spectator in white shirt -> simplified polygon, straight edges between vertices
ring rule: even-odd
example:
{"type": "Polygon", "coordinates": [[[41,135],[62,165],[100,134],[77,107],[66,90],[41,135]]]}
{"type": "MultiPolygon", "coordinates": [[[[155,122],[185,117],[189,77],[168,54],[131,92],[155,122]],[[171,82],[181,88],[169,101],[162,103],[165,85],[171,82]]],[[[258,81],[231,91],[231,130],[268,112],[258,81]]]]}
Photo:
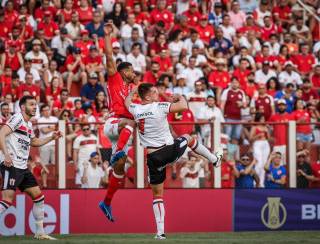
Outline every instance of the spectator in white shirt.
{"type": "Polygon", "coordinates": [[[192,56],[189,59],[189,61],[188,68],[185,69],[181,72],[187,77],[186,80],[187,86],[191,89],[195,88],[194,87],[195,82],[200,79],[200,78],[204,76],[202,71],[201,69],[196,67],[196,58],[192,56]]]}
{"type": "Polygon", "coordinates": [[[174,63],[178,61],[179,57],[184,45],[183,41],[181,40],[182,36],[182,31],[179,29],[178,29],[174,31],[173,32],[171,35],[171,40],[173,40],[169,43],[168,47],[170,51],[170,55],[172,60],[174,63]]]}
{"type": "MultiPolygon", "coordinates": [[[[53,38],[51,42],[51,47],[55,52],[57,54],[65,58],[66,58],[67,54],[67,49],[68,47],[73,45],[73,41],[69,38],[67,37],[68,33],[67,29],[64,27],[63,26],[60,30],[60,33],[53,38]]],[[[60,66],[62,64],[61,62],[60,66]]]]}
{"type": "Polygon", "coordinates": [[[196,66],[199,67],[199,66],[201,67],[206,65],[207,63],[207,59],[204,55],[200,54],[200,50],[198,45],[196,44],[195,43],[192,47],[192,51],[190,56],[189,54],[187,57],[188,61],[191,56],[195,57],[196,61],[196,66]]]}
{"type": "Polygon", "coordinates": [[[130,53],[131,49],[132,49],[132,45],[135,43],[140,43],[141,45],[141,49],[143,54],[146,55],[147,51],[147,45],[144,39],[139,36],[139,29],[135,27],[132,28],[131,37],[127,39],[122,39],[122,43],[123,49],[126,54],[130,53]]]}
{"type": "MultiPolygon", "coordinates": [[[[214,97],[212,96],[208,96],[206,101],[206,105],[201,107],[197,113],[195,115],[197,122],[211,122],[215,120],[219,120],[221,122],[225,122],[224,116],[223,115],[219,107],[216,106],[216,101],[214,97]]],[[[208,147],[212,146],[211,145],[211,129],[210,125],[202,125],[201,128],[201,136],[204,140],[204,144],[208,147]]]]}
{"type": "MultiPolygon", "coordinates": [[[[48,105],[42,105],[40,109],[41,116],[38,120],[39,126],[38,125],[39,131],[39,138],[43,138],[46,137],[51,136],[56,129],[57,124],[51,124],[54,123],[58,123],[58,118],[53,116],[50,116],[50,109],[48,105]]],[[[48,163],[55,164],[55,141],[52,141],[39,148],[41,162],[45,165],[50,164],[48,163]]]]}
{"type": "Polygon", "coordinates": [[[65,29],[66,27],[69,36],[72,40],[76,40],[79,39],[81,30],[83,30],[86,28],[80,23],[79,18],[79,16],[78,12],[74,11],[71,16],[71,20],[70,22],[66,24],[65,29]]]}
{"type": "Polygon", "coordinates": [[[302,85],[303,82],[302,81],[301,77],[298,73],[294,71],[295,66],[296,67],[291,61],[287,61],[284,65],[284,71],[282,71],[279,75],[279,82],[282,86],[283,87],[287,85],[288,83],[292,83],[295,87],[302,85]]]}
{"type": "Polygon", "coordinates": [[[277,77],[276,72],[274,70],[270,69],[270,62],[268,61],[264,61],[262,65],[262,68],[256,71],[255,74],[255,81],[257,84],[261,83],[266,84],[269,79],[273,77],[277,77]]]}
{"type": "Polygon", "coordinates": [[[29,59],[32,60],[32,68],[35,68],[39,73],[41,75],[43,74],[44,70],[48,68],[48,58],[45,53],[41,51],[41,46],[42,44],[40,40],[38,39],[34,39],[32,42],[32,50],[28,52],[25,56],[25,59],[29,59]]]}
{"type": "Polygon", "coordinates": [[[144,33],[142,28],[140,24],[135,23],[135,15],[132,13],[128,15],[127,24],[123,25],[120,31],[121,33],[121,37],[123,40],[128,39],[131,37],[132,30],[134,27],[138,29],[139,33],[139,37],[143,39],[144,39],[144,33]]]}
{"type": "Polygon", "coordinates": [[[273,56],[277,56],[279,54],[280,50],[279,38],[278,38],[277,34],[271,34],[269,38],[270,41],[268,42],[266,42],[263,44],[269,47],[269,54],[273,56]]]}
{"type": "Polygon", "coordinates": [[[192,51],[192,46],[196,44],[197,45],[198,45],[200,49],[202,49],[204,48],[204,44],[203,42],[199,37],[199,35],[197,31],[193,29],[191,29],[190,34],[190,38],[187,38],[184,42],[183,49],[185,49],[186,50],[188,55],[190,55],[192,51]]]}
{"type": "Polygon", "coordinates": [[[290,28],[290,33],[295,35],[297,38],[299,43],[311,42],[312,44],[312,37],[311,33],[309,29],[304,23],[304,21],[302,17],[301,18],[297,18],[295,22],[295,25],[292,25],[290,28]]]}
{"type": "Polygon", "coordinates": [[[223,31],[223,37],[231,41],[232,42],[234,37],[235,37],[236,32],[235,28],[229,23],[231,22],[230,17],[229,15],[224,15],[223,17],[223,21],[221,25],[219,26],[223,31]]]}
{"type": "Polygon", "coordinates": [[[107,184],[108,182],[108,177],[109,169],[105,163],[103,166],[99,166],[99,162],[100,160],[99,155],[97,152],[93,152],[90,154],[90,158],[88,161],[84,162],[84,167],[82,168],[81,177],[81,188],[99,188],[107,184]]]}
{"type": "Polygon", "coordinates": [[[186,76],[183,74],[178,74],[176,77],[177,84],[174,88],[173,86],[173,94],[177,94],[184,95],[186,96],[191,90],[190,88],[186,86],[186,76]]]}
{"type": "Polygon", "coordinates": [[[190,154],[189,159],[181,169],[180,172],[180,177],[182,180],[183,189],[184,188],[199,188],[200,186],[200,179],[199,175],[201,170],[204,166],[204,161],[202,160],[197,160],[197,158],[195,156],[191,155],[190,154]]]}
{"type": "Polygon", "coordinates": [[[202,91],[203,85],[201,79],[194,83],[194,91],[190,92],[187,96],[187,100],[189,105],[189,109],[191,110],[193,114],[197,114],[200,109],[200,108],[204,106],[206,101],[206,93],[202,91]]]}
{"type": "Polygon", "coordinates": [[[33,84],[38,83],[40,83],[41,78],[40,77],[38,70],[32,67],[32,60],[28,58],[25,58],[23,67],[20,68],[17,72],[17,73],[19,77],[19,81],[25,83],[25,78],[27,73],[31,73],[33,76],[33,84]]]}
{"type": "Polygon", "coordinates": [[[129,62],[132,64],[134,71],[140,72],[140,73],[144,74],[146,69],[146,58],[141,52],[141,45],[140,43],[136,43],[132,45],[132,48],[131,53],[128,54],[126,58],[127,60],[127,62],[129,62]]]}
{"type": "Polygon", "coordinates": [[[233,56],[232,60],[233,66],[238,67],[240,63],[240,59],[247,59],[250,64],[253,70],[254,68],[255,70],[255,61],[253,57],[248,54],[248,50],[247,47],[243,46],[242,48],[241,46],[240,53],[234,56],[233,56]]]}

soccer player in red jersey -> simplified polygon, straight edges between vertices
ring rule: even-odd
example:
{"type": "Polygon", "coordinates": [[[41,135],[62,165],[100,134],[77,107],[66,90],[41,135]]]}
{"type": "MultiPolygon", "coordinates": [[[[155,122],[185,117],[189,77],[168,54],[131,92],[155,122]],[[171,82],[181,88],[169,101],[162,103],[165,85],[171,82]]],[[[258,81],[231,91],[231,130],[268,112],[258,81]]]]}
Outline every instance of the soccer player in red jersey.
{"type": "Polygon", "coordinates": [[[104,28],[105,35],[106,59],[106,66],[108,75],[107,88],[109,100],[109,108],[111,109],[110,116],[105,123],[104,132],[109,138],[111,140],[119,139],[118,140],[115,146],[114,153],[111,158],[110,164],[113,168],[113,172],[110,177],[106,196],[104,200],[99,203],[99,206],[108,219],[113,222],[114,220],[111,210],[111,201],[116,191],[124,185],[124,180],[126,156],[124,149],[133,131],[135,124],[132,116],[127,109],[125,105],[125,99],[128,95],[132,86],[131,86],[135,79],[135,74],[132,65],[127,62],[123,62],[116,66],[116,62],[114,61],[112,56],[113,54],[111,40],[112,33],[113,31],[112,24],[107,24],[104,28]]]}

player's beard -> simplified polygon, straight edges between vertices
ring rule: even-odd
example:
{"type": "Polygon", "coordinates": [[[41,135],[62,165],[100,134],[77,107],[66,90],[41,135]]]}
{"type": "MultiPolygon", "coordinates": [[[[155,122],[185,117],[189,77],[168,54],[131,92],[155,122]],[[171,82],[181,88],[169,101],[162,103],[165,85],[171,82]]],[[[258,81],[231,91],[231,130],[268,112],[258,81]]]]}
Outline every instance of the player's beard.
{"type": "Polygon", "coordinates": [[[34,115],[35,117],[36,111],[36,109],[30,109],[26,108],[25,112],[31,119],[34,115]]]}

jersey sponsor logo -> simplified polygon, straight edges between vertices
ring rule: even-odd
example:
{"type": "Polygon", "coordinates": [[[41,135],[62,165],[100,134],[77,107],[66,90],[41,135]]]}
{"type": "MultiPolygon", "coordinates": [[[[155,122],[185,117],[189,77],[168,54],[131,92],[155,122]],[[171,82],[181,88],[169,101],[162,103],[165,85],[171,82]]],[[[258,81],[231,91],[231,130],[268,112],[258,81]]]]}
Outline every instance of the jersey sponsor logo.
{"type": "Polygon", "coordinates": [[[151,112],[143,112],[145,113],[137,114],[137,117],[138,119],[142,117],[147,117],[155,115],[151,112]]]}

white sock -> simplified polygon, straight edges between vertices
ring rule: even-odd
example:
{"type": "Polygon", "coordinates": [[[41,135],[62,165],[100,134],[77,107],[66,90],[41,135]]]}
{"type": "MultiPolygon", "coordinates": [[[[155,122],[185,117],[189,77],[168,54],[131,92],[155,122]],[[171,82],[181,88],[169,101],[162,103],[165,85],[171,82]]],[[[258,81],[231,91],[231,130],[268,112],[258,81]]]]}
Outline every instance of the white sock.
{"type": "Polygon", "coordinates": [[[43,227],[44,213],[44,195],[42,195],[37,198],[32,201],[34,201],[33,208],[32,210],[35,221],[36,227],[36,234],[45,234],[43,227]]]}
{"type": "Polygon", "coordinates": [[[10,204],[8,202],[4,201],[0,201],[0,215],[7,210],[10,206],[10,204]]]}
{"type": "Polygon", "coordinates": [[[209,160],[210,163],[214,163],[216,162],[218,158],[213,154],[204,146],[198,142],[199,141],[195,139],[189,144],[191,144],[190,147],[193,151],[209,160]]]}
{"type": "Polygon", "coordinates": [[[164,222],[165,212],[163,200],[162,198],[157,198],[153,200],[153,209],[156,222],[157,228],[157,235],[165,234],[164,233],[164,222]]]}

